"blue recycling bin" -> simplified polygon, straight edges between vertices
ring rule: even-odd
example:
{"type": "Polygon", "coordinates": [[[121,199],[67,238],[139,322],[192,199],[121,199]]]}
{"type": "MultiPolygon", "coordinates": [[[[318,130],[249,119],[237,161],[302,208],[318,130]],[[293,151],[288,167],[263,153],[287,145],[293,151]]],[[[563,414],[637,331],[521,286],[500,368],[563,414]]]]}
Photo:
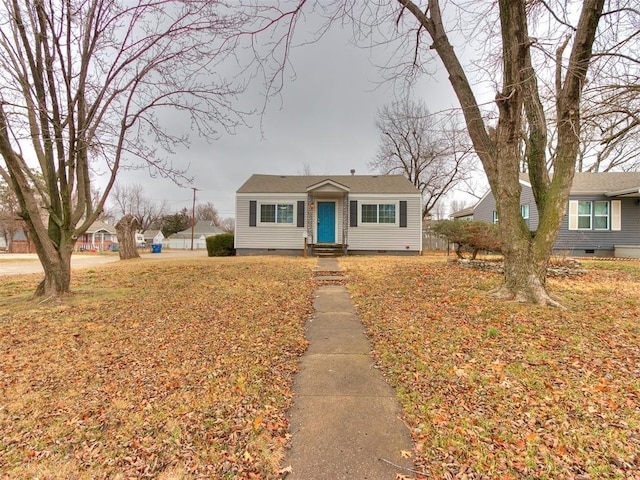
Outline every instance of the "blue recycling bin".
{"type": "Polygon", "coordinates": [[[161,253],[162,245],[160,244],[153,244],[151,245],[152,251],[152,253],[161,253]]]}

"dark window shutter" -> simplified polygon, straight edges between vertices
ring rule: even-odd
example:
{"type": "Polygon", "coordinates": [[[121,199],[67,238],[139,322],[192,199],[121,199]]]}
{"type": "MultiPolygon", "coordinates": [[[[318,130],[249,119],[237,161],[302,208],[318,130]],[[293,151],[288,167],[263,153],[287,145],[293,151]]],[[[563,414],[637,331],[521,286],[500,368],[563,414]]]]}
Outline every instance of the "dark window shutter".
{"type": "Polygon", "coordinates": [[[305,209],[305,202],[303,201],[298,201],[297,204],[297,227],[304,227],[305,209]]]}
{"type": "Polygon", "coordinates": [[[353,200],[351,202],[350,200],[349,225],[351,227],[357,227],[358,221],[357,223],[358,215],[358,202],[353,200]]]}
{"type": "Polygon", "coordinates": [[[400,211],[399,226],[402,227],[407,227],[407,201],[400,201],[399,203],[400,211]]]}
{"type": "Polygon", "coordinates": [[[255,201],[250,201],[249,210],[249,226],[254,228],[257,224],[257,202],[255,201]]]}

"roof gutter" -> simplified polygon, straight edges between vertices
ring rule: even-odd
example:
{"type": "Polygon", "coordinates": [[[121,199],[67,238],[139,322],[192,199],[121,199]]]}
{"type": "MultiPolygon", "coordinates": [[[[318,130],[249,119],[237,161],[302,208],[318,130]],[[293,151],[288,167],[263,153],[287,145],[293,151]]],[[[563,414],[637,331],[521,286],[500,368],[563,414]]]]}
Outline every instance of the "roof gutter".
{"type": "Polygon", "coordinates": [[[636,186],[636,187],[629,188],[615,191],[605,192],[605,196],[610,197],[627,196],[631,197],[640,196],[640,186],[636,186]]]}

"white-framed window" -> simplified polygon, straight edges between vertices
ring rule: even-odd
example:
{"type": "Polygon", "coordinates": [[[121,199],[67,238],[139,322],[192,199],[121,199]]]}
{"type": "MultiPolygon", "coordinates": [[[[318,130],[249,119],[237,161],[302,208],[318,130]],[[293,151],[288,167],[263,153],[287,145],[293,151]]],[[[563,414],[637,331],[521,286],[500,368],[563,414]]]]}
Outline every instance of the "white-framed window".
{"type": "Polygon", "coordinates": [[[622,229],[621,200],[600,200],[596,201],[588,200],[569,200],[569,211],[568,226],[569,230],[589,230],[612,231],[619,231],[622,229]]]}
{"type": "Polygon", "coordinates": [[[391,224],[396,224],[396,204],[361,204],[361,221],[363,224],[368,223],[391,224]]]}
{"type": "Polygon", "coordinates": [[[610,220],[610,207],[608,201],[595,201],[593,210],[594,210],[593,224],[595,230],[609,230],[610,220]]]}
{"type": "Polygon", "coordinates": [[[493,224],[498,224],[499,219],[498,217],[498,213],[497,211],[493,211],[493,215],[492,220],[493,224]]]}
{"type": "Polygon", "coordinates": [[[525,204],[520,206],[521,215],[523,219],[528,220],[529,220],[530,216],[530,206],[527,204],[525,204]]]}
{"type": "Polygon", "coordinates": [[[590,230],[592,227],[592,201],[578,201],[578,230],[590,230]]]}
{"type": "Polygon", "coordinates": [[[286,224],[294,224],[294,205],[291,203],[281,203],[277,204],[260,204],[260,222],[263,223],[286,224]]]}

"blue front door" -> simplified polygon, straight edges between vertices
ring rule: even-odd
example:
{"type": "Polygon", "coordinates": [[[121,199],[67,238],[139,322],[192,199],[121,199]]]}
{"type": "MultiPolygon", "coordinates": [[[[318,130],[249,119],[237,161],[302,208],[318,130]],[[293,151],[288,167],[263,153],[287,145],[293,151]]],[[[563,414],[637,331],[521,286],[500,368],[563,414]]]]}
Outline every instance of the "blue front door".
{"type": "Polygon", "coordinates": [[[317,216],[318,220],[317,235],[317,243],[335,243],[335,202],[318,202],[317,216]]]}

